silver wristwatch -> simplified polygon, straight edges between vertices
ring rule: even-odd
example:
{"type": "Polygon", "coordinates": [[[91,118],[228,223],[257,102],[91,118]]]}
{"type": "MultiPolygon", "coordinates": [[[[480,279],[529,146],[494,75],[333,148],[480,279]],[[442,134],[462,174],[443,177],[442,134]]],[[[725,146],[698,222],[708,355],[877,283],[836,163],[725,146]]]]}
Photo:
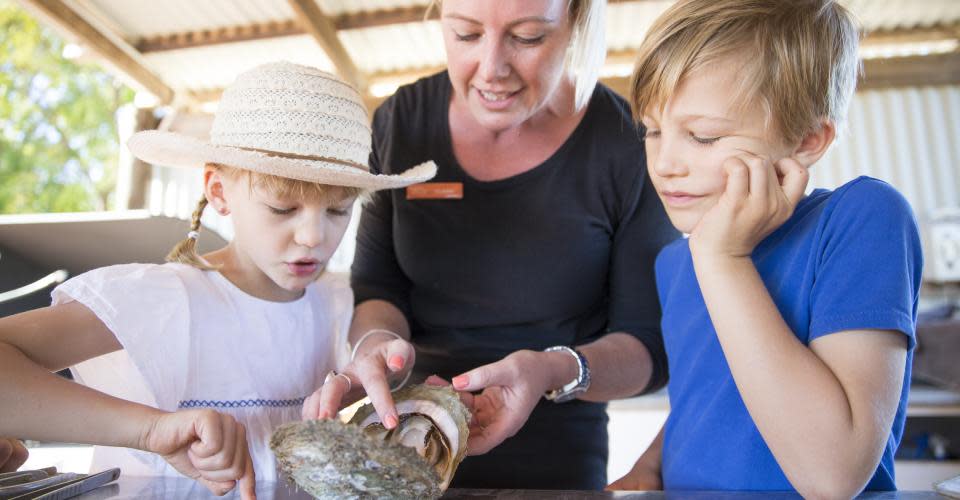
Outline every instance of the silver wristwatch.
{"type": "Polygon", "coordinates": [[[553,346],[544,350],[544,352],[552,352],[563,351],[568,353],[574,357],[577,361],[578,367],[578,374],[575,379],[561,387],[547,392],[544,398],[559,403],[569,401],[575,398],[580,394],[588,390],[591,380],[589,366],[586,357],[577,350],[567,346],[553,346]]]}

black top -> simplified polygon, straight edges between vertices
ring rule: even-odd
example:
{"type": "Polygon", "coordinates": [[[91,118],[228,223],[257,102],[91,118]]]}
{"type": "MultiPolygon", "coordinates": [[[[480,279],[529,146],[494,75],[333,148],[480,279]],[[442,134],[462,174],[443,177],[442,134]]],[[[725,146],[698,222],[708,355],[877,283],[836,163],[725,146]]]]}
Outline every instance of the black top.
{"type": "MultiPolygon", "coordinates": [[[[451,85],[446,71],[400,88],[374,114],[372,171],[395,174],[428,160],[436,161],[438,174],[431,182],[455,182],[463,184],[463,200],[407,200],[405,190],[379,191],[363,209],[351,279],[357,303],[376,298],[390,301],[406,314],[417,351],[416,374],[422,377],[433,373],[448,378],[521,349],[539,350],[554,345],[577,345],[593,341],[608,332],[624,331],[639,338],[651,352],[655,371],[647,391],[662,387],[668,376],[659,323],[660,309],[654,282],[654,260],[661,247],[677,237],[646,174],[644,149],[625,100],[598,84],[581,123],[554,154],[533,169],[502,180],[486,182],[474,179],[455,161],[448,119],[451,85]]],[[[531,453],[549,454],[557,449],[557,429],[550,423],[538,432],[536,422],[554,415],[559,419],[582,418],[594,422],[576,427],[571,439],[604,444],[571,453],[598,453],[604,469],[606,460],[605,405],[578,401],[564,404],[540,403],[522,433],[490,453],[496,454],[526,433],[535,448],[523,450],[527,462],[531,453]],[[536,439],[551,439],[539,447],[536,439]]],[[[557,488],[556,480],[546,484],[523,483],[520,487],[557,488]]],[[[506,483],[483,483],[460,487],[508,487],[506,483]]],[[[596,487],[597,479],[568,485],[579,487],[596,487]]]]}

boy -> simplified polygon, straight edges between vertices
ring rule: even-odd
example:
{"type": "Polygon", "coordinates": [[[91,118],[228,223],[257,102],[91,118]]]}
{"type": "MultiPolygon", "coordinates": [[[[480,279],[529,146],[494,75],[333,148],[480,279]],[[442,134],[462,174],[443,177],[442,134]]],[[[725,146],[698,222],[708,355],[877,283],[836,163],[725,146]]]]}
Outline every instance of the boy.
{"type": "Polygon", "coordinates": [[[808,169],[824,154],[834,139],[856,85],[858,31],[848,12],[834,0],[687,0],[676,3],[652,27],[640,51],[632,86],[632,106],[647,130],[645,140],[650,176],[674,226],[691,236],[665,247],[657,259],[656,272],[670,372],[671,414],[656,440],[625,477],[610,485],[611,489],[675,489],[796,490],[805,497],[848,498],[863,490],[894,490],[893,456],[903,431],[921,272],[921,251],[916,223],[907,202],[886,183],[861,176],[834,191],[816,190],[804,198],[808,169]]]}

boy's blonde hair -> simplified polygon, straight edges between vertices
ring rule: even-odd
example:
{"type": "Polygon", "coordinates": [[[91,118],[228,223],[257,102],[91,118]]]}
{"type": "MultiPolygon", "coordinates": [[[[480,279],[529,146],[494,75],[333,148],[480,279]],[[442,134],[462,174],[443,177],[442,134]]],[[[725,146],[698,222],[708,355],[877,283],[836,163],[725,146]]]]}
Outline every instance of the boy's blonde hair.
{"type": "MultiPolygon", "coordinates": [[[[250,191],[256,188],[268,192],[281,199],[286,199],[334,203],[354,197],[365,199],[369,193],[362,188],[327,185],[254,172],[253,171],[216,164],[207,164],[233,180],[247,178],[250,191]]],[[[190,231],[187,238],[178,243],[166,257],[166,261],[187,264],[203,270],[216,270],[216,267],[211,265],[197,253],[196,242],[201,226],[201,218],[208,201],[204,194],[199,201],[191,219],[190,231]]]]}
{"type": "MultiPolygon", "coordinates": [[[[572,25],[572,34],[566,62],[567,73],[574,78],[575,92],[575,106],[577,110],[583,109],[588,103],[595,89],[606,55],[606,0],[567,0],[567,9],[572,25]]],[[[439,14],[442,0],[431,0],[425,14],[426,20],[435,12],[439,14]]]]}
{"type": "Polygon", "coordinates": [[[858,57],[859,31],[852,14],[835,0],[680,0],[655,21],[640,48],[630,86],[634,116],[638,119],[652,107],[663,108],[686,75],[702,67],[726,58],[738,59],[743,65],[738,78],[740,87],[734,101],[740,108],[759,101],[767,118],[767,125],[773,127],[786,144],[796,144],[808,133],[819,129],[822,120],[829,119],[840,128],[855,89],[859,67],[858,57]]]}

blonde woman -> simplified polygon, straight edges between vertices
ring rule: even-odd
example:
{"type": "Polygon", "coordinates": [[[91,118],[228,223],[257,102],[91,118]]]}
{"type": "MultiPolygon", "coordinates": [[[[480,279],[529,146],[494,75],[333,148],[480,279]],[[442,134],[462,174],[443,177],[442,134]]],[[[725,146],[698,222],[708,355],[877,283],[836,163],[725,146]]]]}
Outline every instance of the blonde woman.
{"type": "Polygon", "coordinates": [[[474,413],[467,458],[458,470],[451,487],[601,489],[606,483],[607,443],[605,401],[661,388],[667,379],[652,269],[658,249],[679,235],[669,223],[647,177],[642,146],[626,102],[596,80],[604,57],[605,2],[590,0],[442,0],[439,11],[449,69],[400,89],[375,112],[372,169],[397,174],[397,167],[431,160],[439,164],[436,182],[409,190],[377,195],[362,215],[352,279],[357,305],[350,334],[355,356],[344,372],[351,378],[355,394],[345,394],[348,384],[338,377],[305,403],[306,417],[332,417],[342,402],[366,391],[386,423],[397,417],[389,391],[413,370],[415,380],[435,373],[466,393],[474,413]]]}
{"type": "Polygon", "coordinates": [[[219,495],[231,490],[239,480],[242,498],[254,497],[254,477],[276,482],[278,473],[267,441],[275,426],[299,419],[303,399],[328,378],[337,378],[335,369],[351,312],[350,289],[323,275],[325,265],[343,237],[355,198],[378,189],[401,187],[431,178],[435,168],[424,164],[397,176],[369,174],[366,162],[370,152],[368,115],[357,91],[334,76],[313,68],[284,63],[261,65],[241,75],[223,95],[208,143],[172,133],[153,131],[135,134],[128,146],[137,157],[156,164],[203,169],[204,196],[195,212],[189,236],[171,253],[171,264],[123,264],[97,269],[71,279],[53,291],[53,306],[0,319],[0,435],[51,441],[88,443],[133,449],[97,451],[128,453],[103,462],[133,475],[188,475],[219,495]],[[236,235],[226,247],[199,257],[194,249],[202,213],[207,206],[230,217],[236,235]],[[109,386],[86,387],[57,377],[52,372],[73,365],[79,380],[89,373],[82,362],[93,359],[127,375],[109,386]],[[129,395],[131,402],[94,389],[129,395]],[[122,349],[126,357],[106,356],[122,349]]]}

